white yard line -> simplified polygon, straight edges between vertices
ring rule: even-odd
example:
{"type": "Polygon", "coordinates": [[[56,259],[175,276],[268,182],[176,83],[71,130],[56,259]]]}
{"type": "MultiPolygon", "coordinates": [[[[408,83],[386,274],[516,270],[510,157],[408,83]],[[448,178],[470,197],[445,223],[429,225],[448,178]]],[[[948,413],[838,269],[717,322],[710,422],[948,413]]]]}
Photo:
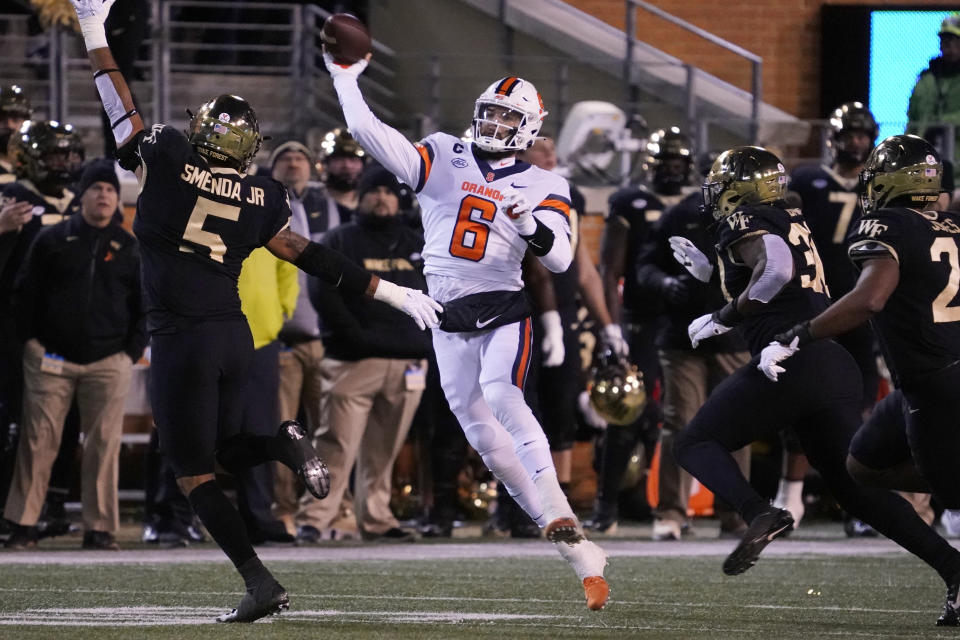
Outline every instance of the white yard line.
{"type": "MultiPolygon", "coordinates": [[[[406,544],[375,544],[360,546],[280,547],[260,547],[257,552],[265,562],[292,561],[324,562],[446,560],[557,556],[556,551],[547,542],[504,542],[498,543],[406,544]]],[[[85,551],[34,551],[0,552],[0,565],[59,565],[153,564],[227,562],[219,548],[205,548],[129,550],[115,552],[85,551]]],[[[611,557],[683,557],[724,556],[736,545],[730,540],[662,542],[616,540],[596,540],[611,557]]],[[[764,558],[815,555],[869,556],[907,552],[887,539],[857,539],[856,541],[840,540],[823,541],[785,540],[771,545],[764,550],[764,558]]]]}

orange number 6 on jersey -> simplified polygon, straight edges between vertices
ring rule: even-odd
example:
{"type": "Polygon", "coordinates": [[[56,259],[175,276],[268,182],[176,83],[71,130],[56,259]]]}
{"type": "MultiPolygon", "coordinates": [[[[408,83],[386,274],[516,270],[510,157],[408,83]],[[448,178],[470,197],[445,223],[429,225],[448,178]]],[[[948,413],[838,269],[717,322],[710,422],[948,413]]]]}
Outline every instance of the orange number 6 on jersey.
{"type": "Polygon", "coordinates": [[[497,209],[496,203],[473,195],[466,195],[461,202],[449,249],[452,256],[478,262],[484,257],[488,237],[490,229],[489,224],[493,222],[497,209]],[[474,212],[478,214],[475,219],[474,212]]]}

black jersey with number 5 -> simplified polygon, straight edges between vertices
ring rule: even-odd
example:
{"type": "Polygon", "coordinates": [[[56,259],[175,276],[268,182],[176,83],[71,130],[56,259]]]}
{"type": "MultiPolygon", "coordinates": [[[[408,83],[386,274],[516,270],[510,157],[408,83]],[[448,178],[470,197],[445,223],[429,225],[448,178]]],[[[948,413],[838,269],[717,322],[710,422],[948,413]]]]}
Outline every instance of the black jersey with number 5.
{"type": "Polygon", "coordinates": [[[737,297],[745,290],[751,278],[752,268],[738,260],[733,249],[738,242],[747,238],[767,234],[779,235],[790,248],[794,264],[794,276],[769,303],[765,304],[760,311],[748,315],[742,324],[741,329],[752,353],[759,353],[778,334],[801,322],[817,315],[829,305],[829,295],[824,278],[823,268],[810,232],[799,209],[784,209],[777,206],[762,205],[742,208],[718,222],[719,240],[717,246],[718,262],[724,295],[729,300],[737,297]]]}
{"type": "Polygon", "coordinates": [[[237,285],[242,263],[252,250],[265,244],[289,222],[290,210],[286,193],[281,184],[267,177],[240,174],[233,169],[210,166],[205,158],[197,152],[182,133],[168,126],[156,125],[139,143],[142,172],[142,182],[133,229],[141,245],[144,296],[147,310],[148,330],[152,333],[166,333],[203,321],[242,317],[237,285]]]}
{"type": "Polygon", "coordinates": [[[874,317],[873,324],[878,333],[888,365],[901,383],[938,370],[960,359],[960,301],[956,298],[960,287],[960,215],[952,212],[918,211],[906,208],[887,208],[863,217],[855,224],[849,239],[849,256],[859,266],[871,258],[891,257],[898,262],[900,273],[899,283],[883,310],[874,317]]]}

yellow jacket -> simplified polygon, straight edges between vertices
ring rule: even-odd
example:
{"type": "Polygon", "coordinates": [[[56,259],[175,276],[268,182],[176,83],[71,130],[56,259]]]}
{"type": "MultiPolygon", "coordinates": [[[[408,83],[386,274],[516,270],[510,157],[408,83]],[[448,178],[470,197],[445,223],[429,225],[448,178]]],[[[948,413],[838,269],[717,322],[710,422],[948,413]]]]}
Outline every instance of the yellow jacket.
{"type": "Polygon", "coordinates": [[[255,350],[263,347],[276,339],[285,319],[291,315],[295,307],[299,293],[298,270],[296,266],[276,257],[265,248],[261,247],[254,250],[243,263],[238,285],[242,311],[247,318],[253,337],[255,350]]]}

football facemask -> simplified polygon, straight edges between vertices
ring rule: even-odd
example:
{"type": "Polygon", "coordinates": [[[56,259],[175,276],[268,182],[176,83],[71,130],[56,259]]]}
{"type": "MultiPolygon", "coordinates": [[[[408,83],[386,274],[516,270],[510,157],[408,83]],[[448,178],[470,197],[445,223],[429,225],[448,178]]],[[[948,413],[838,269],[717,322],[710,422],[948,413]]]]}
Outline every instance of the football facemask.
{"type": "Polygon", "coordinates": [[[520,78],[510,76],[493,83],[476,100],[472,126],[474,143],[480,148],[488,152],[521,151],[531,146],[540,130],[543,120],[547,113],[543,108],[542,99],[533,84],[520,78]]]}

